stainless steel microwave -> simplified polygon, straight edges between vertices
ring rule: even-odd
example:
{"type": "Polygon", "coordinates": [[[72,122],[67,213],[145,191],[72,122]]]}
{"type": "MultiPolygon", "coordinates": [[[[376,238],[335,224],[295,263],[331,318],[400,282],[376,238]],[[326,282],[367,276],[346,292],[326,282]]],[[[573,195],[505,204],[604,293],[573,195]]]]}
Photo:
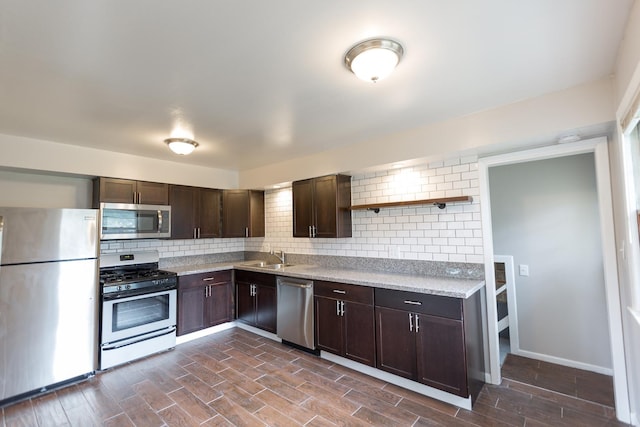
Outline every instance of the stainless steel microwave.
{"type": "Polygon", "coordinates": [[[100,203],[101,229],[100,240],[131,239],[164,238],[171,238],[171,206],[162,205],[127,204],[111,203],[100,203]]]}

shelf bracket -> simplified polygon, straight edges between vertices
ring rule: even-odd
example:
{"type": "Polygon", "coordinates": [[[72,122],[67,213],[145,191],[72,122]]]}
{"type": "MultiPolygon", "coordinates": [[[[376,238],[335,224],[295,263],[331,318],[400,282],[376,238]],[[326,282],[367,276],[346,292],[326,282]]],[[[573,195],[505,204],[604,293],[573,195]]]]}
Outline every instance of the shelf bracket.
{"type": "Polygon", "coordinates": [[[444,209],[446,207],[446,203],[440,203],[436,202],[432,204],[435,206],[436,206],[440,209],[444,209]]]}
{"type": "Polygon", "coordinates": [[[380,212],[380,208],[367,208],[368,211],[372,211],[377,214],[380,212]]]}

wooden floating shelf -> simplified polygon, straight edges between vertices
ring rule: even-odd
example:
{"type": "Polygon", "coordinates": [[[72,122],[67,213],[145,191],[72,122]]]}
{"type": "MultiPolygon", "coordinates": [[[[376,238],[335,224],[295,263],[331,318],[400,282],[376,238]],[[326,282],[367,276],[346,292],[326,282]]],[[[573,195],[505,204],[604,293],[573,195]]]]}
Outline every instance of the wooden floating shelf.
{"type": "Polygon", "coordinates": [[[452,197],[428,199],[382,203],[357,205],[351,206],[350,210],[371,210],[378,214],[381,208],[387,208],[408,206],[417,205],[435,205],[441,209],[445,208],[447,203],[462,202],[467,202],[471,203],[473,200],[472,196],[460,196],[456,197],[452,197]]]}

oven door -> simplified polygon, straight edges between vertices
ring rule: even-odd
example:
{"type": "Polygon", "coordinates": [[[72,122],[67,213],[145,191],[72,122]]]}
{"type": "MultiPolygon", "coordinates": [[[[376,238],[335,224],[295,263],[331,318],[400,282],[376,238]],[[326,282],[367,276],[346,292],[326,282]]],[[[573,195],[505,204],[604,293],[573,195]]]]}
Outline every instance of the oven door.
{"type": "Polygon", "coordinates": [[[177,291],[173,289],[157,292],[103,301],[102,314],[102,337],[101,344],[113,343],[118,341],[135,337],[176,326],[176,313],[177,291]]]}

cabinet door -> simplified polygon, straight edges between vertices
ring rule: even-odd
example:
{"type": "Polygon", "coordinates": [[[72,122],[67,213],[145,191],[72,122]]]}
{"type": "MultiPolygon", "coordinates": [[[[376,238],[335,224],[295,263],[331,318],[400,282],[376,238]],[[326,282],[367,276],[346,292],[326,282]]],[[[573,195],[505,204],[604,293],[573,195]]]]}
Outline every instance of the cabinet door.
{"type": "Polygon", "coordinates": [[[427,315],[419,314],[417,322],[418,331],[416,337],[418,381],[433,387],[465,397],[468,395],[464,334],[462,321],[443,318],[427,315]]]}
{"type": "Polygon", "coordinates": [[[168,184],[142,181],[138,181],[136,184],[138,195],[137,203],[142,204],[169,205],[168,196],[168,184]]]}
{"type": "Polygon", "coordinates": [[[111,178],[98,178],[99,182],[99,202],[114,203],[125,203],[130,204],[135,203],[136,183],[137,181],[111,178]]]}
{"type": "Polygon", "coordinates": [[[313,180],[305,180],[293,182],[292,187],[293,219],[293,237],[310,237],[310,226],[314,225],[312,208],[313,204],[313,180]]]}
{"type": "Polygon", "coordinates": [[[249,237],[265,237],[265,214],[264,195],[264,191],[250,190],[249,195],[250,200],[249,203],[250,218],[249,225],[249,237]]]}
{"type": "Polygon", "coordinates": [[[337,202],[336,197],[337,191],[336,176],[328,176],[326,177],[316,178],[314,181],[313,201],[316,230],[316,237],[323,238],[337,237],[337,202]]]}
{"type": "Polygon", "coordinates": [[[339,300],[316,296],[314,297],[315,307],[315,314],[316,342],[317,348],[342,356],[344,355],[344,348],[343,319],[339,312],[339,300]]]}
{"type": "Polygon", "coordinates": [[[251,289],[252,285],[245,282],[236,282],[236,318],[239,320],[252,325],[256,325],[255,306],[255,298],[252,294],[251,289]]]}
{"type": "Polygon", "coordinates": [[[202,329],[205,325],[204,318],[205,318],[204,307],[205,286],[179,286],[178,294],[177,325],[177,335],[182,335],[202,329]]]}
{"type": "Polygon", "coordinates": [[[223,217],[222,221],[223,229],[223,237],[247,237],[249,224],[249,192],[246,190],[223,190],[223,217]]]}
{"type": "Polygon", "coordinates": [[[198,206],[198,220],[196,221],[196,225],[200,230],[199,237],[204,238],[221,237],[221,190],[200,188],[198,192],[197,202],[198,206]]]}
{"type": "Polygon", "coordinates": [[[377,345],[377,368],[410,379],[416,379],[417,375],[416,370],[416,334],[410,328],[409,318],[410,312],[375,306],[376,323],[377,345]]]}
{"type": "Polygon", "coordinates": [[[256,315],[256,326],[264,330],[276,333],[277,325],[277,294],[276,287],[257,284],[256,286],[257,290],[256,315]]]}
{"type": "Polygon", "coordinates": [[[376,352],[375,345],[375,327],[374,310],[373,306],[358,303],[348,302],[344,302],[344,356],[357,362],[371,366],[375,366],[375,356],[376,352]]]}
{"type": "Polygon", "coordinates": [[[170,195],[171,213],[171,237],[174,239],[192,239],[195,237],[194,230],[195,229],[194,218],[195,213],[194,211],[196,192],[196,188],[187,186],[171,185],[169,191],[170,195]]]}
{"type": "Polygon", "coordinates": [[[206,299],[206,322],[208,327],[231,321],[231,283],[217,283],[208,285],[208,295],[206,299]]]}

